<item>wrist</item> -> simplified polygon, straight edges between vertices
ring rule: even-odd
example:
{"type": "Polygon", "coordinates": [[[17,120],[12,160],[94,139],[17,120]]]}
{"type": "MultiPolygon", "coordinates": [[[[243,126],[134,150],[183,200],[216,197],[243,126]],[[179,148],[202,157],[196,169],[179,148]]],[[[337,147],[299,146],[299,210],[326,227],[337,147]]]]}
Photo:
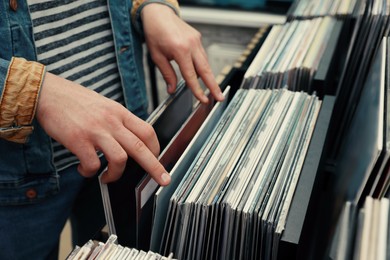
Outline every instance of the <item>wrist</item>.
{"type": "Polygon", "coordinates": [[[131,11],[131,17],[135,28],[143,37],[143,30],[141,13],[144,8],[152,4],[158,4],[167,6],[171,8],[176,14],[176,15],[180,16],[180,12],[179,5],[177,0],[134,0],[133,3],[131,11]]]}
{"type": "Polygon", "coordinates": [[[149,3],[151,4],[144,5],[140,11],[140,16],[142,23],[144,23],[144,19],[149,16],[154,17],[157,13],[157,15],[161,14],[162,15],[172,15],[170,14],[176,15],[176,13],[173,9],[166,5],[164,5],[160,3],[149,3]]]}

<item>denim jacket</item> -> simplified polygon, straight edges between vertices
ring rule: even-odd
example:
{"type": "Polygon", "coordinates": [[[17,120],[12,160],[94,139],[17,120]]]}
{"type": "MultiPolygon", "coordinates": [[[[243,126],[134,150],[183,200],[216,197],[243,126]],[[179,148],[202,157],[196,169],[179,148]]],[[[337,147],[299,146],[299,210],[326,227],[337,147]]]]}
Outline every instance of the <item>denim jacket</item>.
{"type": "MultiPolygon", "coordinates": [[[[36,202],[57,193],[59,189],[59,176],[53,164],[51,139],[43,130],[34,118],[31,123],[34,129],[28,137],[28,141],[24,143],[16,143],[0,138],[0,205],[16,205],[36,202]]],[[[135,31],[131,21],[130,12],[132,4],[132,0],[110,0],[108,4],[112,24],[117,60],[124,93],[126,106],[134,113],[139,115],[147,109],[147,99],[144,81],[144,75],[142,61],[142,40],[140,34],[135,31]]],[[[12,57],[22,57],[33,62],[37,59],[32,30],[32,24],[26,0],[17,0],[17,8],[10,6],[10,1],[0,1],[0,33],[1,37],[0,44],[0,101],[3,97],[3,87],[8,71],[12,57]]]]}

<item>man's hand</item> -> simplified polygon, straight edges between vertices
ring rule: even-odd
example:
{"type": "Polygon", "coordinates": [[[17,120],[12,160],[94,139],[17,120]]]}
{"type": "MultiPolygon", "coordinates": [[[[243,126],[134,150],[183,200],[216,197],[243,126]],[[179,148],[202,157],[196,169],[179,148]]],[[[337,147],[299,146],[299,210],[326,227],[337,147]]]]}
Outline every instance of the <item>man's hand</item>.
{"type": "Polygon", "coordinates": [[[161,72],[168,86],[168,93],[174,93],[177,83],[177,78],[170,61],[173,60],[178,64],[182,75],[188,86],[192,91],[197,99],[207,104],[208,100],[201,87],[198,80],[198,76],[201,78],[213,96],[218,101],[222,101],[224,97],[216,81],[208,62],[206,53],[202,45],[200,33],[177,16],[171,8],[157,3],[145,5],[141,12],[141,17],[147,45],[153,60],[161,72]]]}
{"type": "Polygon", "coordinates": [[[39,99],[36,115],[39,122],[49,135],[68,149],[79,158],[80,164],[78,169],[81,175],[88,177],[94,175],[100,167],[100,161],[95,151],[102,151],[108,162],[108,169],[102,180],[107,183],[119,179],[125,168],[128,156],[132,158],[161,185],[167,185],[170,181],[170,177],[157,159],[160,149],[156,134],[151,126],[131,113],[124,107],[118,103],[102,96],[95,92],[77,84],[46,72],[39,99]]]}

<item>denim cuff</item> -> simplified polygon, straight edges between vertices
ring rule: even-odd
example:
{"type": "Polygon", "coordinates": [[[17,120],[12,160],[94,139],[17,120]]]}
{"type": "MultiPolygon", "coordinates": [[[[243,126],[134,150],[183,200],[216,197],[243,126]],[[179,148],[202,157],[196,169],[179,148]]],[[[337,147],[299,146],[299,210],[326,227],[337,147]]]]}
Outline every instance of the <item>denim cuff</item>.
{"type": "Polygon", "coordinates": [[[45,73],[45,66],[39,63],[26,60],[22,58],[13,57],[10,63],[7,75],[4,84],[0,101],[0,138],[19,143],[25,143],[28,136],[33,132],[32,122],[35,116],[39,93],[45,73]]]}
{"type": "Polygon", "coordinates": [[[143,1],[142,0],[138,1],[133,1],[133,6],[131,11],[132,21],[133,19],[133,24],[137,32],[144,38],[144,34],[141,17],[141,12],[144,7],[149,4],[153,3],[157,3],[165,5],[169,7],[180,17],[180,13],[179,6],[178,2],[175,0],[147,0],[143,1]]]}

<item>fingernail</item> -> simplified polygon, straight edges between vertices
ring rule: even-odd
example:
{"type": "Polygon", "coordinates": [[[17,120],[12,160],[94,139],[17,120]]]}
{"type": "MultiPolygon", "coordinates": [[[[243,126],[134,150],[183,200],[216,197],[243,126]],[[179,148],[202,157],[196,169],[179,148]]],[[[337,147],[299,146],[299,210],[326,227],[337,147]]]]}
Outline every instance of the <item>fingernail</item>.
{"type": "Polygon", "coordinates": [[[172,92],[173,90],[173,89],[172,85],[168,84],[167,86],[168,92],[172,92]]]}
{"type": "Polygon", "coordinates": [[[219,94],[218,92],[218,98],[220,101],[224,100],[225,97],[221,91],[219,94]]]}
{"type": "Polygon", "coordinates": [[[171,179],[170,175],[166,173],[163,173],[161,176],[161,180],[162,180],[164,184],[169,184],[171,179]]]}

